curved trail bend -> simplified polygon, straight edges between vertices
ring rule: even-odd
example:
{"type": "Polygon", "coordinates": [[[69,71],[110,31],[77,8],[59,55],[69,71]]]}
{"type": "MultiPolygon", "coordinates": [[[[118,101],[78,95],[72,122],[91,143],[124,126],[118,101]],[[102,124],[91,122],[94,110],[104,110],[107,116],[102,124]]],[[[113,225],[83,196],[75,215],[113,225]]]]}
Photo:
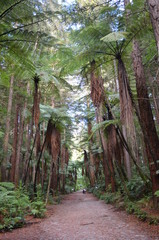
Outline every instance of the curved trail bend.
{"type": "Polygon", "coordinates": [[[134,217],[126,214],[125,212],[117,210],[112,205],[107,205],[102,201],[97,199],[91,194],[82,194],[82,192],[77,192],[66,196],[60,205],[49,206],[48,217],[35,224],[29,225],[20,229],[13,230],[12,232],[0,234],[0,240],[144,240],[159,239],[159,230],[157,234],[158,226],[150,226],[146,223],[143,223],[139,221],[134,217]]]}

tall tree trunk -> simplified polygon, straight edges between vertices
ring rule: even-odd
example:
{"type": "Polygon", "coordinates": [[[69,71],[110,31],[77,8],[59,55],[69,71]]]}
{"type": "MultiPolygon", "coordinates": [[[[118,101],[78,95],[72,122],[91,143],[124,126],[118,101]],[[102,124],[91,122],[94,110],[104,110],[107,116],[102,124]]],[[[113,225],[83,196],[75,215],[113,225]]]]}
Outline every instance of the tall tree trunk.
{"type": "Polygon", "coordinates": [[[112,192],[115,192],[116,188],[115,177],[115,173],[113,164],[114,154],[116,152],[114,152],[116,145],[116,131],[114,126],[113,125],[109,125],[111,126],[108,126],[106,130],[108,135],[107,147],[108,149],[108,159],[109,163],[110,171],[111,184],[112,192]]]}
{"type": "Polygon", "coordinates": [[[12,151],[11,162],[11,166],[10,179],[13,183],[14,181],[15,175],[16,159],[17,153],[17,149],[18,133],[18,124],[19,108],[19,104],[16,104],[16,110],[15,114],[14,127],[13,142],[12,151]]]}
{"type": "MultiPolygon", "coordinates": [[[[45,162],[43,154],[42,157],[42,168],[41,177],[41,181],[42,189],[43,189],[45,178],[45,162]]],[[[45,121],[43,121],[42,128],[43,129],[42,132],[43,144],[45,140],[45,121]]],[[[46,97],[44,97],[44,106],[46,103],[46,97]]]]}
{"type": "MultiPolygon", "coordinates": [[[[95,161],[94,156],[92,152],[92,148],[91,150],[93,143],[93,138],[91,137],[89,141],[89,167],[90,179],[90,183],[92,187],[95,185],[95,161]]],[[[90,137],[92,133],[92,128],[91,119],[90,121],[89,116],[87,120],[88,128],[88,136],[90,137]]],[[[88,97],[87,99],[87,110],[91,109],[90,108],[90,105],[88,97]]]]}
{"type": "MultiPolygon", "coordinates": [[[[34,80],[34,94],[33,111],[33,116],[35,128],[35,146],[34,153],[35,159],[38,159],[38,155],[40,151],[40,127],[39,123],[40,111],[40,96],[39,85],[40,79],[38,75],[36,74],[35,73],[34,80]]],[[[36,171],[37,167],[36,166],[36,162],[33,162],[32,173],[32,180],[34,184],[36,181],[36,171]]],[[[39,171],[38,174],[40,174],[39,171]]]]}
{"type": "Polygon", "coordinates": [[[30,149],[32,134],[32,129],[31,131],[32,127],[32,121],[30,121],[26,126],[26,149],[25,160],[23,172],[23,177],[22,177],[24,184],[26,183],[28,170],[29,157],[30,153],[30,149]]]}
{"type": "MultiPolygon", "coordinates": [[[[135,145],[135,131],[133,119],[133,111],[132,102],[129,94],[128,83],[128,79],[126,71],[125,66],[120,56],[118,59],[118,78],[119,84],[120,104],[120,117],[122,125],[123,134],[127,142],[132,142],[132,145],[135,145]],[[130,139],[131,136],[131,141],[130,139]]],[[[124,151],[124,158],[127,175],[128,179],[132,178],[131,177],[131,166],[130,157],[127,151],[125,149],[124,151]]]]}
{"type": "MultiPolygon", "coordinates": [[[[51,118],[48,123],[46,135],[46,145],[49,150],[52,157],[51,163],[52,167],[52,173],[50,175],[52,178],[51,180],[49,176],[49,182],[48,186],[49,190],[51,185],[52,185],[53,195],[56,192],[58,184],[57,177],[58,179],[57,169],[58,171],[58,160],[60,153],[61,139],[61,135],[59,131],[56,127],[54,123],[53,125],[51,118]],[[50,181],[52,180],[52,182],[50,181]]],[[[51,168],[50,169],[51,171],[51,168]]]]}
{"type": "MultiPolygon", "coordinates": [[[[145,182],[148,180],[150,180],[148,176],[142,172],[142,171],[136,160],[136,156],[135,158],[134,154],[131,149],[128,142],[126,140],[123,134],[123,133],[118,125],[116,127],[116,132],[123,147],[128,153],[137,169],[140,175],[140,176],[143,180],[145,182]]],[[[111,107],[107,98],[106,96],[106,100],[108,107],[107,107],[109,110],[108,114],[110,112],[112,119],[115,119],[115,117],[112,111],[111,107]]],[[[113,145],[115,145],[114,143],[113,145]]]]}
{"type": "Polygon", "coordinates": [[[159,124],[159,101],[158,97],[159,93],[159,85],[157,81],[153,79],[153,77],[150,72],[149,70],[148,72],[149,80],[151,87],[152,96],[154,105],[155,115],[157,124],[159,124]]]}
{"type": "MultiPolygon", "coordinates": [[[[123,134],[126,140],[129,144],[130,147],[131,145],[131,149],[136,159],[136,162],[139,163],[138,147],[137,146],[136,133],[134,124],[133,113],[133,107],[132,100],[131,98],[129,89],[130,89],[129,81],[127,76],[127,72],[126,71],[125,66],[121,58],[119,60],[118,65],[121,65],[121,69],[123,72],[123,87],[122,85],[124,93],[125,91],[125,96],[123,93],[123,97],[125,97],[125,113],[126,111],[125,117],[126,117],[124,121],[124,116],[122,116],[123,130],[123,134]],[[125,89],[124,87],[125,85],[125,89]]],[[[128,172],[128,174],[127,174],[129,179],[131,178],[131,174],[130,157],[127,151],[125,149],[124,151],[126,168],[128,172]]],[[[126,15],[126,26],[128,25],[129,21],[129,14],[131,13],[130,9],[126,9],[126,7],[130,4],[130,0],[124,0],[124,4],[126,15]]],[[[122,95],[121,91],[120,92],[122,95]]]]}
{"type": "MultiPolygon", "coordinates": [[[[15,181],[15,185],[18,186],[19,178],[19,172],[21,153],[21,149],[23,141],[24,124],[25,120],[25,114],[27,107],[27,98],[25,98],[24,102],[24,106],[21,110],[20,108],[21,115],[19,115],[20,120],[19,135],[17,150],[16,161],[15,171],[15,175],[14,179],[15,181]]],[[[27,94],[29,94],[29,81],[27,84],[27,94]]],[[[23,161],[22,166],[26,165],[25,164],[23,161]]],[[[23,176],[23,169],[21,175],[23,176]]],[[[24,157],[23,160],[24,162],[24,157]]]]}
{"type": "MultiPolygon", "coordinates": [[[[44,164],[44,157],[42,154],[42,168],[41,177],[41,181],[42,189],[43,189],[45,177],[44,179],[44,171],[45,173],[44,164]]],[[[43,122],[43,144],[45,140],[45,122],[43,122]]]]}
{"type": "Polygon", "coordinates": [[[62,191],[64,194],[65,190],[65,166],[66,152],[66,148],[63,144],[61,151],[61,179],[62,191]]]}
{"type": "Polygon", "coordinates": [[[43,155],[44,149],[45,151],[46,141],[46,137],[45,137],[41,150],[37,160],[37,166],[36,167],[34,177],[35,175],[34,179],[33,184],[34,182],[34,192],[36,192],[36,187],[37,181],[39,184],[40,180],[40,173],[38,176],[40,165],[40,161],[43,155]],[[38,178],[39,176],[39,180],[38,182],[38,178]]]}
{"type": "Polygon", "coordinates": [[[57,179],[57,169],[58,159],[60,152],[61,139],[60,132],[56,128],[54,124],[52,124],[51,120],[49,120],[47,129],[46,138],[46,143],[48,148],[50,152],[52,157],[50,167],[49,178],[47,190],[46,199],[46,203],[47,203],[49,195],[50,189],[51,186],[52,188],[53,192],[53,196],[55,192],[56,192],[58,184],[57,179]]]}
{"type": "Polygon", "coordinates": [[[159,139],[156,130],[152,112],[148,95],[145,76],[144,72],[144,68],[142,62],[141,53],[139,48],[139,44],[135,39],[133,42],[133,63],[134,71],[136,79],[136,84],[138,100],[139,107],[140,113],[140,122],[144,137],[145,145],[149,163],[150,172],[152,183],[152,189],[154,202],[154,206],[158,205],[159,200],[154,194],[158,189],[159,191],[159,173],[158,175],[159,166],[158,162],[159,156],[159,139]]]}
{"type": "MultiPolygon", "coordinates": [[[[105,179],[105,187],[107,188],[110,182],[111,182],[110,175],[110,171],[108,163],[108,157],[107,146],[107,142],[105,134],[103,130],[104,129],[101,129],[99,130],[101,141],[103,153],[103,167],[105,179]]],[[[101,104],[96,110],[96,117],[97,123],[103,122],[103,104],[101,104]]]]}
{"type": "Polygon", "coordinates": [[[58,188],[58,157],[56,161],[54,160],[53,166],[52,175],[51,187],[53,192],[52,191],[53,195],[54,196],[55,196],[57,192],[58,188]]]}
{"type": "MultiPolygon", "coordinates": [[[[105,113],[103,110],[104,103],[105,99],[104,88],[103,83],[103,79],[97,75],[100,75],[95,72],[96,66],[96,64],[94,60],[93,60],[90,65],[91,65],[91,77],[90,75],[91,81],[91,96],[93,103],[96,108],[96,119],[97,123],[103,122],[103,117],[105,113]]],[[[107,157],[107,143],[105,135],[103,130],[101,128],[99,132],[100,134],[101,141],[103,152],[103,167],[105,178],[105,187],[107,188],[110,182],[110,171],[108,162],[107,157]]]]}
{"type": "Polygon", "coordinates": [[[25,184],[28,177],[32,175],[32,174],[29,168],[30,162],[31,161],[34,149],[36,140],[36,132],[35,135],[32,148],[30,150],[31,141],[33,133],[33,115],[32,118],[30,122],[30,126],[29,135],[27,146],[29,147],[27,148],[28,154],[25,161],[26,161],[26,168],[24,174],[23,183],[25,184]]]}
{"type": "Polygon", "coordinates": [[[13,89],[14,77],[12,74],[10,81],[10,86],[8,102],[7,116],[6,121],[6,129],[4,139],[4,144],[3,148],[4,152],[4,159],[2,160],[1,173],[1,181],[5,181],[6,179],[6,167],[8,160],[7,161],[8,157],[8,150],[9,134],[10,127],[11,113],[12,108],[13,94],[13,89]]]}
{"type": "Polygon", "coordinates": [[[14,180],[15,178],[15,184],[17,188],[19,181],[19,169],[20,165],[21,153],[21,148],[23,141],[23,132],[24,128],[25,114],[27,104],[26,99],[24,105],[23,111],[21,108],[20,120],[20,124],[19,133],[18,140],[17,153],[16,160],[15,175],[14,180]]]}
{"type": "Polygon", "coordinates": [[[84,159],[85,173],[86,177],[90,178],[89,177],[89,164],[88,155],[85,149],[84,151],[84,159]]]}
{"type": "Polygon", "coordinates": [[[53,160],[52,158],[50,166],[49,175],[48,183],[47,190],[45,203],[47,204],[49,197],[51,182],[53,170],[53,160]]]}
{"type": "MultiPolygon", "coordinates": [[[[27,122],[25,129],[26,129],[26,150],[25,157],[23,165],[22,176],[22,180],[24,183],[25,184],[24,180],[27,167],[27,165],[29,157],[30,150],[31,140],[32,135],[33,131],[33,120],[32,118],[30,122],[27,122]]],[[[29,97],[30,95],[30,84],[28,81],[27,86],[27,93],[29,97]]],[[[26,106],[27,109],[27,100],[25,100],[26,106]]]]}
{"type": "MultiPolygon", "coordinates": [[[[92,148],[93,140],[91,136],[91,139],[89,141],[89,163],[90,161],[89,167],[90,179],[90,183],[92,187],[95,185],[95,161],[92,151],[91,146],[92,148]]],[[[92,133],[92,125],[89,119],[88,122],[88,136],[90,137],[92,133]]]]}
{"type": "Polygon", "coordinates": [[[156,42],[158,53],[158,58],[159,56],[159,1],[157,0],[147,0],[147,5],[148,3],[149,10],[151,21],[153,28],[156,42]]]}

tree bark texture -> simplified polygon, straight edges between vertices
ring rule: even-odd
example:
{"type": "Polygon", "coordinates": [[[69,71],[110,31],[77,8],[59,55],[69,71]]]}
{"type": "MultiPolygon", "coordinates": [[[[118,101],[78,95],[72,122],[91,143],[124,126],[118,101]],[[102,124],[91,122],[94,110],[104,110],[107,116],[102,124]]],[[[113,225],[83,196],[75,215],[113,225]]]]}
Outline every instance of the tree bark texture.
{"type": "Polygon", "coordinates": [[[16,110],[15,114],[14,127],[13,142],[12,150],[11,163],[10,179],[13,183],[14,181],[15,175],[16,159],[17,153],[17,149],[18,133],[18,124],[19,108],[19,104],[16,104],[16,110]]]}
{"type": "MultiPolygon", "coordinates": [[[[135,156],[136,156],[137,152],[136,140],[136,136],[133,118],[133,110],[132,101],[130,97],[130,94],[129,83],[125,66],[120,56],[118,59],[118,77],[119,85],[120,105],[120,117],[122,125],[123,134],[126,140],[131,146],[131,148],[135,156]]],[[[130,180],[131,177],[131,166],[130,157],[126,150],[124,150],[124,158],[127,175],[130,180]]]]}
{"type": "Polygon", "coordinates": [[[57,186],[58,182],[57,183],[58,173],[58,159],[60,152],[61,138],[60,133],[56,127],[53,127],[52,131],[51,142],[51,153],[53,160],[53,164],[52,181],[52,185],[53,193],[57,190],[57,186]]]}
{"type": "Polygon", "coordinates": [[[156,121],[159,125],[159,97],[158,99],[159,93],[159,84],[157,80],[155,78],[155,81],[153,77],[150,72],[149,70],[148,72],[149,80],[151,88],[152,95],[154,106],[156,121]]]}
{"type": "MultiPolygon", "coordinates": [[[[89,165],[90,181],[92,188],[95,184],[95,161],[94,156],[92,152],[91,148],[93,144],[93,141],[92,136],[91,139],[89,141],[89,163],[90,161],[89,165]]],[[[89,135],[90,137],[92,133],[92,125],[90,121],[88,119],[88,137],[89,135]]]]}
{"type": "MultiPolygon", "coordinates": [[[[106,137],[104,132],[103,129],[101,129],[99,130],[101,141],[103,153],[103,167],[105,179],[105,187],[107,188],[111,181],[110,178],[110,171],[108,163],[108,159],[107,142],[106,137]]],[[[99,123],[103,121],[103,104],[102,102],[98,108],[96,108],[96,117],[97,123],[99,123]]]]}
{"type": "Polygon", "coordinates": [[[61,151],[61,178],[60,176],[61,180],[61,185],[63,186],[61,186],[63,194],[65,191],[65,169],[66,155],[66,148],[63,144],[61,151]]]}
{"type": "Polygon", "coordinates": [[[88,155],[85,149],[84,152],[84,159],[85,173],[88,178],[89,178],[89,164],[88,155]]]}
{"type": "Polygon", "coordinates": [[[19,115],[20,117],[20,122],[19,133],[18,140],[17,153],[16,160],[15,175],[14,180],[15,178],[15,186],[17,187],[19,183],[19,171],[21,156],[21,149],[23,141],[23,132],[24,128],[25,114],[26,109],[27,105],[26,99],[24,105],[23,111],[22,109],[20,110],[21,114],[19,115]]]}
{"type": "Polygon", "coordinates": [[[6,129],[4,139],[4,147],[3,145],[4,153],[4,157],[2,161],[1,172],[1,181],[5,181],[6,179],[6,169],[8,154],[7,155],[8,151],[9,134],[10,127],[11,113],[12,108],[13,94],[13,87],[14,81],[14,77],[12,74],[10,81],[10,86],[8,102],[7,114],[6,123],[6,129]]]}
{"type": "Polygon", "coordinates": [[[106,130],[108,135],[107,145],[108,151],[108,159],[109,163],[110,171],[111,184],[112,192],[115,192],[116,188],[115,179],[115,174],[114,169],[113,162],[115,151],[114,151],[116,147],[116,131],[114,125],[109,125],[111,126],[108,126],[106,130]]]}
{"type": "MultiPolygon", "coordinates": [[[[103,109],[105,98],[104,87],[103,83],[104,84],[103,80],[96,71],[96,64],[94,60],[90,63],[91,67],[91,76],[90,74],[91,82],[91,96],[93,103],[96,108],[96,119],[97,123],[99,123],[103,122],[103,117],[104,113],[103,109]]],[[[105,178],[105,187],[107,188],[110,182],[110,171],[107,158],[107,143],[105,135],[103,130],[101,128],[99,131],[100,135],[103,152],[103,167],[105,178]]]]}
{"type": "Polygon", "coordinates": [[[157,171],[159,170],[159,166],[158,162],[159,158],[159,139],[156,130],[152,112],[148,95],[145,76],[144,72],[144,68],[142,62],[141,54],[138,41],[134,40],[133,45],[133,63],[134,71],[136,79],[136,84],[138,100],[139,107],[140,113],[140,117],[141,127],[143,132],[146,150],[148,158],[149,165],[151,178],[152,182],[152,190],[154,198],[154,204],[156,207],[158,199],[154,196],[154,194],[158,189],[159,191],[159,175],[157,171]]]}
{"type": "Polygon", "coordinates": [[[150,16],[152,25],[154,32],[157,48],[158,54],[159,57],[159,1],[157,0],[147,0],[147,2],[149,9],[150,16]]]}

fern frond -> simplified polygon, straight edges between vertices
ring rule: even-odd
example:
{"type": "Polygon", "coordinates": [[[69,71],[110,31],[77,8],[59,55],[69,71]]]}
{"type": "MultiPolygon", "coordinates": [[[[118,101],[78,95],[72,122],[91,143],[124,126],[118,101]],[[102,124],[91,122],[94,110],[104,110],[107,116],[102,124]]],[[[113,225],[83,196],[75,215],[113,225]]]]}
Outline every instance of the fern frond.
{"type": "Polygon", "coordinates": [[[89,137],[88,139],[90,140],[96,131],[100,130],[101,128],[104,129],[105,129],[109,126],[113,124],[114,125],[118,124],[119,122],[119,120],[108,120],[104,121],[100,123],[94,125],[92,129],[92,133],[89,137]]]}

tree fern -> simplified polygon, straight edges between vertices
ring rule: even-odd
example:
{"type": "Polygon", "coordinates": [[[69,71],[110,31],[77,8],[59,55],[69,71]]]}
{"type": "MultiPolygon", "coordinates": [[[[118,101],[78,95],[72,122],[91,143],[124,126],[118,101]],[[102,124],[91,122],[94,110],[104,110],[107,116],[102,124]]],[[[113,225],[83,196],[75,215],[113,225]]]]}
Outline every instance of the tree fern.
{"type": "Polygon", "coordinates": [[[106,42],[114,42],[115,40],[115,42],[124,40],[126,37],[128,33],[126,32],[114,32],[110,33],[104,37],[100,39],[103,41],[106,42]]]}

